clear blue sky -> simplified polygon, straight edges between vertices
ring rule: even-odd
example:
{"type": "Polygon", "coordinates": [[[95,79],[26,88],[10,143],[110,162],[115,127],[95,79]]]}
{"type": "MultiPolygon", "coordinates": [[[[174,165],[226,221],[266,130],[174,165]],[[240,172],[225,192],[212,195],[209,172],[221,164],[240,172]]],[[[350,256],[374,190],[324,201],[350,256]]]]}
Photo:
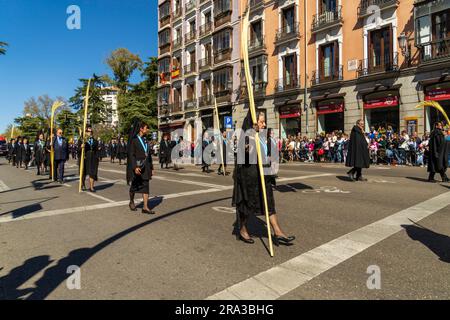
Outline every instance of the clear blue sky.
{"type": "MultiPolygon", "coordinates": [[[[157,0],[0,0],[0,40],[9,43],[7,54],[0,57],[0,134],[14,118],[21,115],[24,101],[31,97],[46,94],[53,98],[60,96],[67,98],[71,97],[80,79],[89,77],[92,73],[113,75],[104,61],[110,52],[120,47],[125,47],[137,54],[144,60],[157,55],[157,0]],[[68,6],[74,4],[81,8],[81,30],[67,30],[66,21],[69,16],[66,12],[68,6]]],[[[140,73],[136,71],[131,80],[137,82],[140,78],[140,73]]]]}

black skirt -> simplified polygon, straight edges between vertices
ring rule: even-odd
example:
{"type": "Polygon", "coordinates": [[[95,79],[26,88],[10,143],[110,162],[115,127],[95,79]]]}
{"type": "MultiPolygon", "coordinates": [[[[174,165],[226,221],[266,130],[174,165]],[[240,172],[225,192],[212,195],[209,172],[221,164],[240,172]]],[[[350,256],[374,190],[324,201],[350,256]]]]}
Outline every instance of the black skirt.
{"type": "Polygon", "coordinates": [[[133,177],[130,189],[130,193],[149,194],[149,180],[146,180],[142,179],[142,176],[133,174],[133,177]]]}
{"type": "MultiPolygon", "coordinates": [[[[232,205],[237,208],[238,213],[247,217],[252,214],[255,215],[265,215],[264,202],[259,174],[259,170],[257,165],[237,165],[235,169],[234,178],[234,188],[232,205]]],[[[273,186],[275,182],[273,176],[265,176],[265,183],[269,215],[272,215],[276,213],[275,202],[273,191],[273,186]]]]}

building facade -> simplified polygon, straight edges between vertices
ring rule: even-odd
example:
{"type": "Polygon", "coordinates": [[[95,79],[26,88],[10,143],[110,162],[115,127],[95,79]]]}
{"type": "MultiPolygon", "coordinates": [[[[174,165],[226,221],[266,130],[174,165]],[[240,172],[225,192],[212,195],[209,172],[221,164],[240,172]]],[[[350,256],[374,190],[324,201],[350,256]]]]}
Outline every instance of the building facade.
{"type": "Polygon", "coordinates": [[[161,88],[168,87],[161,97],[166,97],[167,106],[178,112],[160,113],[161,131],[177,122],[184,127],[195,116],[201,117],[205,124],[223,128],[223,123],[207,119],[213,108],[208,101],[210,92],[220,98],[222,89],[226,88],[220,112],[227,115],[231,109],[234,126],[239,127],[248,110],[245,81],[243,77],[239,35],[243,30],[239,19],[250,9],[249,46],[250,65],[257,107],[266,113],[268,125],[283,138],[299,134],[311,137],[319,133],[338,130],[349,132],[357,119],[365,119],[367,132],[373,127],[422,134],[430,130],[434,122],[441,119],[441,115],[433,109],[416,109],[417,104],[425,100],[437,100],[450,114],[450,0],[268,0],[214,1],[198,0],[191,11],[184,9],[179,18],[174,18],[177,1],[160,1],[160,61],[170,56],[172,63],[166,68],[164,62],[162,71],[173,69],[167,84],[161,83],[161,88]],[[165,28],[171,29],[172,43],[165,56],[161,51],[161,34],[165,28]],[[169,3],[170,22],[164,28],[161,24],[161,7],[169,3]],[[205,33],[208,17],[208,10],[212,11],[212,30],[205,33]],[[223,18],[222,4],[231,11],[230,16],[223,18]],[[189,40],[178,38],[178,35],[196,33],[189,40]],[[223,48],[232,49],[223,59],[223,48]],[[207,54],[210,42],[212,58],[207,54]],[[194,62],[196,73],[189,70],[194,62]],[[173,108],[175,100],[182,103],[173,108]],[[222,19],[228,23],[216,25],[222,19]],[[173,67],[181,62],[179,69],[173,67]],[[223,36],[227,31],[231,36],[223,36]],[[177,89],[181,94],[174,94],[177,89]],[[232,74],[227,76],[225,70],[232,74]]]}
{"type": "Polygon", "coordinates": [[[219,128],[214,112],[216,100],[218,105],[220,122],[227,116],[232,116],[239,92],[240,80],[240,13],[238,0],[159,0],[159,81],[158,90],[159,124],[160,133],[171,133],[177,129],[184,128],[186,137],[189,141],[193,140],[196,134],[195,119],[201,118],[203,130],[211,128],[219,128]]]}
{"type": "Polygon", "coordinates": [[[119,89],[115,87],[106,87],[102,88],[103,95],[102,93],[102,99],[108,103],[111,108],[111,112],[109,113],[108,117],[104,123],[105,124],[111,127],[118,127],[119,122],[118,109],[118,97],[119,89]]]}

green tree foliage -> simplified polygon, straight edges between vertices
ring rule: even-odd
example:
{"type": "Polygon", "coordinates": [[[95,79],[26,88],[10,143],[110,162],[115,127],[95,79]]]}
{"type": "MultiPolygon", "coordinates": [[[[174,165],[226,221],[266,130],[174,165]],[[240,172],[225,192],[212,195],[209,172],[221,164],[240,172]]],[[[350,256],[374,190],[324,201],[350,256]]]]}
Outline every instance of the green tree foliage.
{"type": "Polygon", "coordinates": [[[45,119],[44,119],[40,117],[33,117],[29,115],[21,117],[19,117],[14,120],[18,127],[24,137],[28,137],[30,141],[34,141],[38,133],[42,132],[43,124],[44,122],[45,124],[45,119]]]}
{"type": "Polygon", "coordinates": [[[6,53],[6,47],[9,45],[5,42],[1,42],[0,40],[0,55],[5,55],[6,53]]]}
{"type": "MultiPolygon", "coordinates": [[[[102,123],[106,120],[111,113],[111,104],[102,99],[103,93],[103,88],[110,85],[110,79],[106,76],[97,76],[95,73],[92,77],[90,90],[89,97],[89,104],[88,109],[89,119],[88,123],[93,126],[94,125],[102,123]]],[[[78,116],[79,114],[83,120],[84,116],[84,101],[87,87],[88,83],[88,79],[79,79],[82,85],[76,89],[74,96],[69,99],[70,104],[74,109],[78,111],[78,116]]]]}
{"type": "Polygon", "coordinates": [[[3,136],[7,138],[9,140],[11,137],[15,138],[22,135],[22,134],[21,130],[12,124],[9,124],[3,134],[3,136]],[[13,126],[14,128],[14,133],[13,130],[13,126]]]}
{"type": "Polygon", "coordinates": [[[141,67],[142,62],[139,56],[132,53],[126,48],[119,48],[111,53],[111,54],[106,60],[107,65],[110,67],[114,75],[114,79],[117,86],[122,92],[127,92],[129,85],[129,79],[135,70],[141,67]]]}
{"type": "Polygon", "coordinates": [[[118,108],[120,128],[120,133],[126,136],[134,118],[148,122],[151,131],[157,130],[157,110],[156,95],[158,71],[156,58],[151,58],[149,62],[146,62],[142,73],[143,81],[136,85],[133,85],[129,91],[125,93],[119,94],[118,103],[118,108]]]}
{"type": "Polygon", "coordinates": [[[79,130],[81,126],[81,118],[77,113],[73,113],[70,109],[65,109],[58,113],[56,117],[56,119],[57,127],[61,128],[63,131],[65,136],[67,137],[71,137],[78,136],[79,134],[79,130]]]}

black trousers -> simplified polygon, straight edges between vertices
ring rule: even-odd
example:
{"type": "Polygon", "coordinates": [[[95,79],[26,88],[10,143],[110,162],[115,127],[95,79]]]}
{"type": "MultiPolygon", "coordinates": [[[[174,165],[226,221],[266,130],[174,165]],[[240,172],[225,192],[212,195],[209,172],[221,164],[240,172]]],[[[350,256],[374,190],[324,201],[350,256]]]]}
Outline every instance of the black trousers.
{"type": "Polygon", "coordinates": [[[440,174],[442,180],[445,181],[448,179],[446,173],[446,169],[436,172],[430,172],[429,175],[429,180],[434,180],[435,174],[438,173],[440,174]]]}
{"type": "Polygon", "coordinates": [[[353,168],[347,173],[350,174],[354,175],[356,172],[356,179],[360,178],[362,175],[362,168],[353,167],[355,168],[353,168]]]}
{"type": "Polygon", "coordinates": [[[55,177],[57,181],[63,181],[64,179],[64,174],[65,160],[55,160],[55,167],[54,165],[55,173],[55,177]]]}

